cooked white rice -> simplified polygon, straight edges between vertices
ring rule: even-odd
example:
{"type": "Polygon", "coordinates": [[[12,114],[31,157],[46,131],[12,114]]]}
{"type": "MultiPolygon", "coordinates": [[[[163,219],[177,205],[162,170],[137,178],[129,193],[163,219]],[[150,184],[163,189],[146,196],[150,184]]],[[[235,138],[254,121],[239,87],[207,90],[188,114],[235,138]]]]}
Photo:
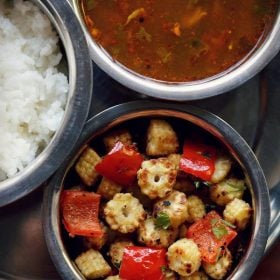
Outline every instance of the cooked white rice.
{"type": "Polygon", "coordinates": [[[58,45],[58,37],[49,20],[35,5],[28,1],[17,0],[7,1],[0,0],[0,180],[5,176],[11,177],[28,165],[49,142],[57,129],[62,119],[66,102],[68,89],[67,77],[63,74],[58,72],[57,67],[62,57],[58,45]]]}

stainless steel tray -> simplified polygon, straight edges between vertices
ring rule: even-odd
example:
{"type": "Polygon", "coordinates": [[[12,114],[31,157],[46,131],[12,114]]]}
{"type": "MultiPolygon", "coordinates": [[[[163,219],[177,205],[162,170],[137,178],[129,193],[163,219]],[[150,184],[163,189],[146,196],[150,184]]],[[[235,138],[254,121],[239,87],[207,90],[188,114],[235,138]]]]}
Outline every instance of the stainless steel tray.
{"type": "MultiPolygon", "coordinates": [[[[276,243],[280,230],[280,215],[278,211],[280,207],[280,98],[280,90],[280,55],[278,55],[263,72],[232,92],[205,100],[198,101],[190,103],[209,110],[222,118],[232,125],[247,141],[255,151],[266,176],[269,187],[274,196],[272,211],[272,220],[271,237],[268,242],[268,250],[276,243]]],[[[53,280],[60,279],[51,261],[44,241],[41,224],[41,205],[43,192],[45,186],[41,186],[38,190],[17,202],[0,209],[0,279],[17,279],[40,280],[44,279],[53,280]]],[[[130,91],[113,80],[94,65],[94,81],[93,98],[89,117],[113,105],[131,100],[148,98],[130,91]]],[[[261,279],[259,269],[252,279],[261,279]]],[[[280,270],[279,265],[275,273],[280,277],[280,270]]],[[[276,256],[280,257],[280,252],[276,256]]]]}

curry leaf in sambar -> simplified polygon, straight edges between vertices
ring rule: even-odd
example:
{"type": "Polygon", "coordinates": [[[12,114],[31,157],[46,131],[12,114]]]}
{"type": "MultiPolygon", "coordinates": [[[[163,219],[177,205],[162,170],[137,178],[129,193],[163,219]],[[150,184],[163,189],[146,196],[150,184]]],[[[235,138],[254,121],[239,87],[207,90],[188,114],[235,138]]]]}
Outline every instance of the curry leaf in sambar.
{"type": "Polygon", "coordinates": [[[160,47],[157,51],[157,54],[160,58],[163,63],[168,63],[166,62],[170,61],[171,57],[171,52],[168,52],[164,47],[160,47]]]}
{"type": "Polygon", "coordinates": [[[96,1],[94,0],[87,0],[87,8],[90,10],[94,9],[96,5],[96,1]]]}
{"type": "Polygon", "coordinates": [[[142,41],[145,40],[148,42],[151,42],[152,40],[152,35],[147,32],[144,27],[140,27],[139,31],[136,33],[136,37],[140,40],[142,41]]]}

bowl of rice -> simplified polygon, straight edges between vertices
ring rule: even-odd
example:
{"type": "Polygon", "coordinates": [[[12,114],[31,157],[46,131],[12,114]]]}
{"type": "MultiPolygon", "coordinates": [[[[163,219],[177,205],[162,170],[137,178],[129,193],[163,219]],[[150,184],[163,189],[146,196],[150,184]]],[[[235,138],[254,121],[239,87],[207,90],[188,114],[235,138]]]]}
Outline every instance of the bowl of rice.
{"type": "Polygon", "coordinates": [[[13,0],[13,1],[0,1],[0,129],[1,133],[0,142],[0,206],[10,203],[29,193],[46,181],[62,162],[76,142],[86,120],[90,103],[92,87],[92,67],[86,42],[82,31],[67,1],[33,1],[13,0]]]}

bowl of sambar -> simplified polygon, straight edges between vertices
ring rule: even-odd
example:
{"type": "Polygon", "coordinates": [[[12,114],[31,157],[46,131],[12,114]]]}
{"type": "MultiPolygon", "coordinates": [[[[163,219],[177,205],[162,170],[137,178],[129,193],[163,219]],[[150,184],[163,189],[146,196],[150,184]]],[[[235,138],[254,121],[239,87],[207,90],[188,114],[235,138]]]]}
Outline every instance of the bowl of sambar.
{"type": "Polygon", "coordinates": [[[88,40],[91,56],[98,66],[115,79],[127,87],[150,96],[158,98],[176,100],[189,100],[200,99],[226,92],[241,84],[259,72],[275,56],[279,49],[280,26],[279,1],[275,0],[226,1],[218,0],[211,1],[195,0],[145,1],[110,0],[106,1],[96,0],[72,0],[73,7],[82,25],[88,40]]]}

